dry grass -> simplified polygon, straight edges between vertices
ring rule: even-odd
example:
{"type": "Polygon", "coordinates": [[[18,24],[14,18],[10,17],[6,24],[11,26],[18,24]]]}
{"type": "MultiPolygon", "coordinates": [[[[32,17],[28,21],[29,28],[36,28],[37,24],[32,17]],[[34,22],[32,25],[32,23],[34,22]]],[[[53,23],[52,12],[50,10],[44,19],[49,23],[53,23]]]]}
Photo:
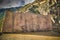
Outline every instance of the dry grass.
{"type": "MultiPolygon", "coordinates": [[[[33,33],[29,33],[29,34],[4,34],[0,37],[1,38],[1,40],[60,40],[60,37],[57,37],[57,36],[46,36],[46,35],[44,36],[44,35],[39,35],[39,33],[37,33],[38,35],[33,35],[33,33]]],[[[35,32],[34,34],[36,34],[35,32]]],[[[40,34],[41,34],[41,33],[40,34]]]]}

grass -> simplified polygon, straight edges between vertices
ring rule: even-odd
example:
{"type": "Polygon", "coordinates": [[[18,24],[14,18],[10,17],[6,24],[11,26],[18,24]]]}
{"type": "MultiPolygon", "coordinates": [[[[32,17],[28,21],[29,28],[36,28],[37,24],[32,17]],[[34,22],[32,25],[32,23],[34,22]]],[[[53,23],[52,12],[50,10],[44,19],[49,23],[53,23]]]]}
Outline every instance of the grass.
{"type": "MultiPolygon", "coordinates": [[[[48,36],[40,35],[36,35],[24,34],[2,34],[4,35],[0,36],[0,40],[60,40],[60,37],[54,36],[48,36]]],[[[33,32],[33,34],[34,34],[34,33],[33,32]]]]}
{"type": "Polygon", "coordinates": [[[3,16],[0,20],[0,32],[2,32],[3,23],[4,19],[4,18],[3,16]]]}
{"type": "Polygon", "coordinates": [[[0,33],[2,30],[3,19],[1,19],[0,22],[0,33]]]}
{"type": "Polygon", "coordinates": [[[0,36],[0,40],[60,40],[60,36],[59,35],[57,36],[56,37],[57,33],[55,32],[31,32],[29,33],[25,32],[27,33],[23,33],[13,34],[3,34],[0,36]]]}

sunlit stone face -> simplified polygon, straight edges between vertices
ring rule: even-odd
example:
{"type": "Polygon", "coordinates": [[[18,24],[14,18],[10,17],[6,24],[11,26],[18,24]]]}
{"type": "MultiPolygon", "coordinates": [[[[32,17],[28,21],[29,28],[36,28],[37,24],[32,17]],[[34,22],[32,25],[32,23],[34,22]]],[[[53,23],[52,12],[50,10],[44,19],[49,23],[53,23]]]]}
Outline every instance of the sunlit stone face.
{"type": "Polygon", "coordinates": [[[34,2],[34,0],[3,0],[1,1],[0,2],[0,8],[7,8],[16,7],[23,6],[30,3],[34,2]]]}

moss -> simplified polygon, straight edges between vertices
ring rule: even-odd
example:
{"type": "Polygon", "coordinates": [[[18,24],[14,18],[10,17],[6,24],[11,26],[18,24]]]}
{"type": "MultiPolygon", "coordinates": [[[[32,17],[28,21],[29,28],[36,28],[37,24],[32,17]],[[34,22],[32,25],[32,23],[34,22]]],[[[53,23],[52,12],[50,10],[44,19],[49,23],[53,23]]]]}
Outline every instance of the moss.
{"type": "Polygon", "coordinates": [[[2,32],[3,23],[4,19],[4,13],[0,13],[0,32],[2,32]]]}
{"type": "Polygon", "coordinates": [[[2,32],[3,23],[3,19],[1,19],[0,22],[0,32],[2,32]]]}
{"type": "Polygon", "coordinates": [[[35,13],[39,14],[41,13],[37,10],[38,6],[37,5],[33,5],[29,10],[34,13],[37,14],[35,13]]]}

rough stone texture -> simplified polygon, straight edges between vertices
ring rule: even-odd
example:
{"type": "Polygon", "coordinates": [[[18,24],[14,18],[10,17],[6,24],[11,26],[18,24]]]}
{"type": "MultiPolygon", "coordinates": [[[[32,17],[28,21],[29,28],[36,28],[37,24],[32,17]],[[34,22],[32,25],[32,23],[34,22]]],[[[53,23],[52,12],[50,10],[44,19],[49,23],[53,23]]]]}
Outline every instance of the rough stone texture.
{"type": "Polygon", "coordinates": [[[4,24],[3,31],[4,32],[28,32],[39,31],[43,30],[41,31],[48,30],[52,30],[52,23],[50,17],[50,15],[45,16],[37,14],[34,14],[30,12],[23,13],[15,12],[14,14],[12,13],[7,12],[4,24]],[[12,14],[13,14],[13,15],[12,16],[12,14]]]}
{"type": "Polygon", "coordinates": [[[3,28],[3,32],[12,32],[13,26],[13,19],[12,12],[7,11],[6,14],[4,23],[3,28]]]}

